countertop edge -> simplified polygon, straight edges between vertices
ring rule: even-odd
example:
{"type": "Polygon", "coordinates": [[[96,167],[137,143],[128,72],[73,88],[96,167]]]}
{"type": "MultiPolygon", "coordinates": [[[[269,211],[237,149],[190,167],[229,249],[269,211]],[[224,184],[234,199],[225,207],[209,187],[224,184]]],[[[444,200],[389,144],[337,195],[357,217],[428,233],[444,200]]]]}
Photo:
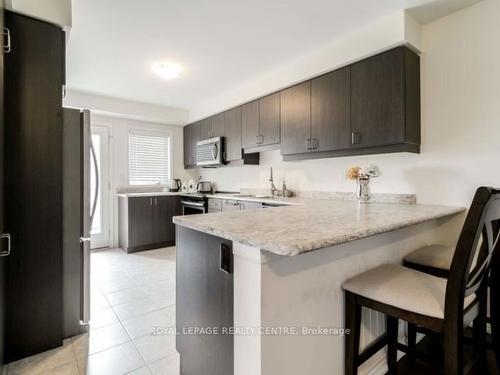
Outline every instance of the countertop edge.
{"type": "Polygon", "coordinates": [[[173,218],[174,224],[233,241],[239,242],[250,246],[257,247],[263,250],[279,255],[286,256],[294,256],[309,252],[326,248],[346,243],[376,235],[390,232],[431,221],[456,215],[465,211],[466,207],[454,207],[450,206],[448,212],[435,214],[413,220],[403,221],[401,223],[378,227],[373,229],[369,229],[361,233],[354,232],[350,235],[339,235],[329,240],[325,240],[323,244],[319,247],[312,245],[307,245],[298,247],[294,246],[281,246],[264,241],[253,240],[233,235],[229,232],[218,230],[206,225],[196,225],[191,222],[183,220],[183,216],[177,216],[173,218]]]}

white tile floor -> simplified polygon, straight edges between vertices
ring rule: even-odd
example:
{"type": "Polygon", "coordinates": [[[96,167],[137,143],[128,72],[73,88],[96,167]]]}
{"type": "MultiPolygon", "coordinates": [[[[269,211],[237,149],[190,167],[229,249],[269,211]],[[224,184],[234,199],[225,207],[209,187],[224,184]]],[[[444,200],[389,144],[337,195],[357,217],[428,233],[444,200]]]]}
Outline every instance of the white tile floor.
{"type": "Polygon", "coordinates": [[[91,256],[91,272],[92,290],[90,332],[65,340],[63,346],[10,364],[4,368],[4,375],[126,375],[179,375],[179,357],[175,349],[175,335],[168,335],[175,325],[175,247],[131,254],[127,254],[118,249],[105,250],[93,252],[91,256]],[[155,332],[167,332],[167,334],[152,334],[154,328],[161,328],[155,332]]]}

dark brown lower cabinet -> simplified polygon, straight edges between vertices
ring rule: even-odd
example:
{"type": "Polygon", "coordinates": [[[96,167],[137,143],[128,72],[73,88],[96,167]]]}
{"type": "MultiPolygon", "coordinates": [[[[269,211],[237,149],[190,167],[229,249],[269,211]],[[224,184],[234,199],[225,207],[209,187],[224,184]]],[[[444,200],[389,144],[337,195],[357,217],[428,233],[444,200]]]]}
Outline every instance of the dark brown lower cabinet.
{"type": "Polygon", "coordinates": [[[182,211],[179,196],[163,196],[131,197],[119,196],[119,244],[120,248],[128,253],[147,250],[167,246],[171,246],[175,244],[175,234],[174,225],[172,221],[173,216],[181,215],[182,211]]]}
{"type": "Polygon", "coordinates": [[[180,355],[182,375],[232,375],[234,362],[233,334],[224,334],[223,329],[233,327],[234,322],[233,307],[233,267],[232,242],[227,240],[186,228],[177,226],[176,265],[176,327],[178,333],[176,337],[176,346],[180,355]],[[190,334],[189,329],[194,327],[205,328],[216,328],[220,334],[190,334]]]}
{"type": "Polygon", "coordinates": [[[9,28],[11,39],[11,51],[5,55],[5,142],[5,198],[5,231],[12,235],[12,246],[10,255],[5,258],[6,279],[5,284],[6,301],[5,306],[5,363],[16,360],[62,345],[63,298],[62,294],[63,272],[63,181],[62,177],[63,155],[62,90],[64,76],[65,32],[57,26],[14,13],[5,12],[5,26],[9,28]]]}

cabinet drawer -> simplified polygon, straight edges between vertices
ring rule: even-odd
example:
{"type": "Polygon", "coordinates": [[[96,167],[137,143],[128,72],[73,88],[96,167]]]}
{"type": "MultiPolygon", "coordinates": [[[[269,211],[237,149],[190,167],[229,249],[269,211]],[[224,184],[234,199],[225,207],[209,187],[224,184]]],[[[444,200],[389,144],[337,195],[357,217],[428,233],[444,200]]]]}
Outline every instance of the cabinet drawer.
{"type": "Polygon", "coordinates": [[[240,207],[242,210],[249,209],[262,208],[262,203],[258,202],[247,202],[241,201],[240,203],[240,207]]]}
{"type": "Polygon", "coordinates": [[[239,210],[240,210],[240,202],[236,200],[231,200],[227,199],[222,201],[222,211],[239,210]]]}
{"type": "Polygon", "coordinates": [[[213,198],[209,198],[208,201],[208,209],[216,210],[221,211],[222,209],[222,200],[220,199],[213,198]]]}

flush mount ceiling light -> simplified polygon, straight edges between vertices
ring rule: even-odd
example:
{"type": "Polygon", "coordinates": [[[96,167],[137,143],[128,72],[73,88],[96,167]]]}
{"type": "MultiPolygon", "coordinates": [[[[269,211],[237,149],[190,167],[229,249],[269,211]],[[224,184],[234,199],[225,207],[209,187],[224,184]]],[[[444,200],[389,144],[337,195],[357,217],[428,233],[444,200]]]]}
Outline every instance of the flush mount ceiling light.
{"type": "Polygon", "coordinates": [[[183,70],[182,66],[179,65],[174,63],[168,62],[155,62],[152,66],[152,71],[159,76],[164,79],[172,79],[176,78],[181,74],[183,70]]]}

